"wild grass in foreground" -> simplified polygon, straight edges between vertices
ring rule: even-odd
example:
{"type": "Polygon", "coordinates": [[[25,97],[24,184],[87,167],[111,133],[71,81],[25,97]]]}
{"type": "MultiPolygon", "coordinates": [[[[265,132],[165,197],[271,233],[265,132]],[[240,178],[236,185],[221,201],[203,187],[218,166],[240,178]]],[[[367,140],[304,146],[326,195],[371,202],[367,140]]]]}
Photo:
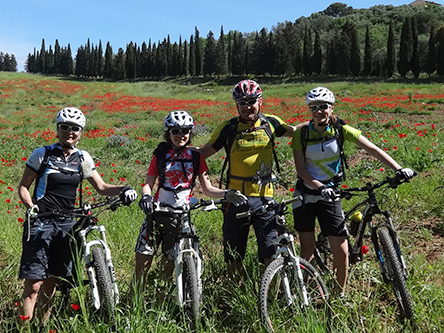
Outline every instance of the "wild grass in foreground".
{"type": "MultiPolygon", "coordinates": [[[[163,117],[172,110],[185,109],[196,119],[197,136],[192,140],[195,147],[204,144],[215,127],[236,112],[230,97],[232,86],[213,84],[169,86],[167,82],[155,83],[114,84],[103,82],[78,82],[34,75],[0,73],[0,207],[3,230],[0,234],[0,332],[35,332],[35,327],[17,328],[15,308],[23,289],[23,282],[18,279],[18,272],[24,211],[17,194],[17,188],[26,160],[35,148],[54,142],[55,126],[51,121],[62,106],[73,105],[85,111],[88,122],[79,146],[91,153],[99,172],[107,182],[129,184],[139,190],[143,182],[153,150],[161,139],[163,117]]],[[[415,169],[419,174],[411,182],[387,194],[386,204],[393,214],[393,219],[399,234],[410,276],[407,282],[415,305],[417,332],[441,332],[444,319],[444,259],[443,189],[435,189],[443,185],[444,132],[444,86],[435,84],[411,84],[383,82],[363,83],[336,82],[327,85],[338,95],[335,112],[395,158],[401,165],[415,169]]],[[[129,207],[101,215],[100,222],[105,224],[122,298],[117,315],[119,332],[187,332],[186,326],[176,304],[173,283],[159,280],[156,264],[150,273],[148,285],[142,299],[128,293],[134,265],[134,245],[144,216],[136,203],[129,207]]],[[[254,234],[250,234],[249,249],[245,262],[248,277],[240,288],[226,277],[222,243],[222,217],[220,212],[198,214],[195,219],[204,257],[204,299],[202,332],[261,332],[257,304],[257,291],[263,267],[257,260],[254,234]]],[[[412,328],[399,320],[397,306],[392,289],[384,284],[371,248],[364,261],[351,269],[346,305],[333,298],[331,304],[333,317],[332,332],[413,332],[412,328]]],[[[42,332],[108,332],[109,328],[92,310],[88,287],[72,291],[72,299],[67,308],[56,308],[52,317],[42,332]]],[[[293,125],[308,118],[303,95],[317,83],[280,84],[268,82],[263,85],[266,112],[274,113],[293,125]]],[[[392,172],[349,144],[346,150],[350,167],[347,173],[347,185],[357,186],[369,181],[380,180],[392,172]]],[[[282,170],[275,198],[291,197],[296,177],[288,139],[278,139],[276,143],[282,170]]],[[[218,183],[223,157],[221,153],[209,158],[208,163],[214,183],[218,183]]],[[[86,201],[99,200],[96,192],[85,182],[83,196],[86,201]]],[[[289,214],[288,219],[291,231],[293,218],[289,214]]],[[[331,277],[324,276],[328,283],[332,284],[331,277]]],[[[194,195],[201,197],[198,187],[194,195]]],[[[295,325],[293,333],[301,329],[295,325]]]]}

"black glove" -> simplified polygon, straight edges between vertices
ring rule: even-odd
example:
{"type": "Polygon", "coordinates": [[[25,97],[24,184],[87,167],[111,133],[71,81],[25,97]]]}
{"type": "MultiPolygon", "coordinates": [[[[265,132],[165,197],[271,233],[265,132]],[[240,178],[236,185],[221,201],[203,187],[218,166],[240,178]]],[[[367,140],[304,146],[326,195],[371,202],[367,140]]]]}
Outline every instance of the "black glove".
{"type": "Polygon", "coordinates": [[[147,194],[144,194],[140,200],[139,203],[140,208],[141,208],[146,215],[147,215],[153,212],[154,206],[154,199],[151,195],[147,194]]]}
{"type": "Polygon", "coordinates": [[[319,187],[318,190],[323,197],[328,200],[335,200],[336,198],[336,194],[333,188],[323,185],[319,187]]]}
{"type": "Polygon", "coordinates": [[[124,205],[129,206],[132,202],[136,200],[137,196],[137,192],[130,187],[125,185],[125,187],[124,185],[120,191],[119,196],[119,197],[121,201],[124,205]]]}

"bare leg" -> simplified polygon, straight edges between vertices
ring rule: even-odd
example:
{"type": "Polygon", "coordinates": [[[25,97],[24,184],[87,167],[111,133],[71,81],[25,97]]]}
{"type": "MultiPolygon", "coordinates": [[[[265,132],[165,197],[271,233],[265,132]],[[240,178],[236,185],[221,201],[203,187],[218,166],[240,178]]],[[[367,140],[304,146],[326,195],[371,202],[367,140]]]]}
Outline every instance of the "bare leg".
{"type": "Polygon", "coordinates": [[[312,260],[314,256],[314,251],[316,246],[315,233],[313,232],[298,232],[299,236],[300,244],[300,256],[308,261],[312,260]]]}
{"type": "Polygon", "coordinates": [[[340,292],[344,293],[347,281],[348,269],[348,242],[345,236],[329,236],[329,240],[331,249],[334,257],[333,260],[333,265],[336,272],[336,276],[339,288],[340,288],[340,292]]]}
{"type": "Polygon", "coordinates": [[[37,312],[37,317],[44,323],[48,321],[53,307],[53,303],[54,295],[56,290],[55,285],[58,278],[52,277],[45,280],[44,281],[41,287],[39,295],[39,301],[38,299],[39,304],[37,312]]]}
{"type": "Polygon", "coordinates": [[[18,320],[21,325],[25,324],[26,321],[33,319],[34,315],[35,306],[37,301],[41,286],[43,285],[44,280],[35,280],[25,279],[25,286],[22,297],[22,303],[19,309],[19,315],[24,316],[25,320],[23,320],[20,316],[18,320]]]}

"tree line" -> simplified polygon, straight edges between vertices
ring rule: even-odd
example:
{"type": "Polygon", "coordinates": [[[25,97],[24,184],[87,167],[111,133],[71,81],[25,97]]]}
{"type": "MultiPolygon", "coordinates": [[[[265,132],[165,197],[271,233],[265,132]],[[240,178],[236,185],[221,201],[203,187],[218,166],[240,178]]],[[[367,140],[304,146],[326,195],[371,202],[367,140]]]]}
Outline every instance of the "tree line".
{"type": "Polygon", "coordinates": [[[168,77],[244,75],[280,76],[284,77],[322,75],[354,77],[372,76],[389,78],[395,75],[419,77],[421,73],[444,76],[444,6],[427,2],[428,6],[418,6],[406,5],[395,7],[391,5],[381,5],[359,10],[338,2],[332,4],[323,11],[314,13],[309,17],[300,17],[294,22],[279,23],[269,31],[265,28],[255,32],[247,33],[232,30],[225,34],[222,26],[217,39],[211,30],[204,39],[196,26],[190,39],[172,43],[169,36],[154,44],[150,40],[139,45],[129,41],[125,49],[119,48],[115,54],[110,42],[106,44],[104,52],[101,41],[95,46],[88,40],[86,44],[79,47],[73,60],[70,45],[61,48],[58,41],[47,49],[43,38],[40,51],[35,50],[28,55],[26,70],[33,73],[71,75],[112,80],[156,79],[168,77]]]}
{"type": "Polygon", "coordinates": [[[16,72],[17,70],[17,62],[14,54],[11,54],[0,52],[0,71],[5,71],[16,72]]]}

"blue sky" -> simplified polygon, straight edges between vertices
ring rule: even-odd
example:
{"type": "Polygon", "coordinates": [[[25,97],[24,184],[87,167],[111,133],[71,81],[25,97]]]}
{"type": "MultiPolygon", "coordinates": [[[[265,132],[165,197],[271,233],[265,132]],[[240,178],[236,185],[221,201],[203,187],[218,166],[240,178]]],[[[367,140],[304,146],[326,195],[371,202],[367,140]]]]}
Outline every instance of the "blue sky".
{"type": "MultiPolygon", "coordinates": [[[[206,37],[210,29],[218,39],[222,25],[225,33],[231,30],[246,32],[258,31],[264,27],[269,30],[279,22],[293,21],[302,16],[309,17],[312,13],[322,11],[337,0],[310,0],[267,0],[245,1],[221,0],[217,1],[205,0],[162,0],[158,1],[140,0],[79,0],[75,1],[59,0],[11,0],[2,2],[0,14],[0,52],[14,54],[18,63],[18,70],[22,72],[28,53],[32,53],[34,49],[40,50],[43,38],[47,49],[58,40],[61,47],[65,47],[70,43],[74,58],[79,46],[86,44],[88,37],[95,46],[101,40],[104,48],[109,41],[115,53],[121,46],[124,50],[130,41],[141,45],[143,41],[159,42],[169,35],[172,43],[179,41],[179,37],[188,40],[197,27],[202,37],[206,37]]],[[[348,2],[340,1],[354,8],[367,8],[377,5],[391,5],[397,6],[410,3],[414,0],[361,0],[348,2]]]]}

